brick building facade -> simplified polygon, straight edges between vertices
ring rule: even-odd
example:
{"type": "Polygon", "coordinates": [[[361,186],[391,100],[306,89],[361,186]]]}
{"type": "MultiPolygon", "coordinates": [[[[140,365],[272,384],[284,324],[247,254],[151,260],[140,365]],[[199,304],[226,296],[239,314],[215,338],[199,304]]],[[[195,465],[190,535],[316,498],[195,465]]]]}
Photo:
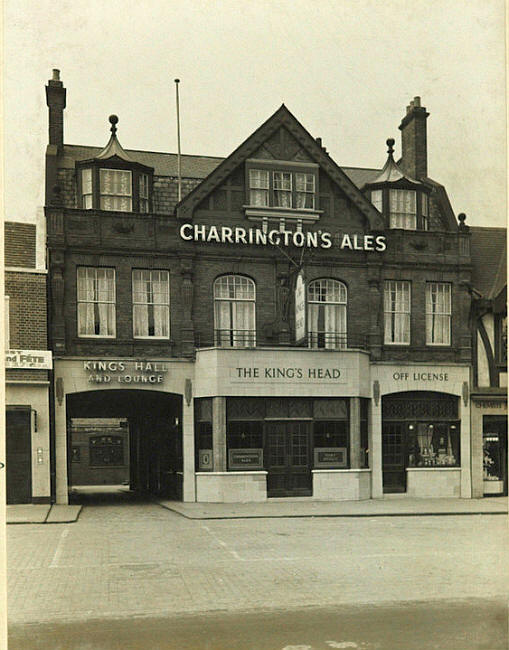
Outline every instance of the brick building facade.
{"type": "Polygon", "coordinates": [[[73,483],[73,424],[86,418],[116,418],[128,421],[130,486],[193,501],[263,500],[276,496],[311,496],[318,499],[365,499],[396,491],[413,496],[472,496],[470,369],[472,361],[471,302],[471,233],[462,214],[455,218],[444,187],[427,176],[426,110],[415,97],[402,120],[402,159],[396,163],[390,138],[385,164],[376,169],[341,168],[283,105],[226,159],[182,155],[181,199],[179,203],[176,155],[123,149],[117,137],[117,117],[110,116],[111,136],[105,148],[65,145],[63,131],[65,91],[57,70],[46,88],[50,119],[46,180],[50,312],[49,325],[50,345],[55,357],[56,500],[64,502],[73,483]]]}
{"type": "Polygon", "coordinates": [[[50,503],[50,473],[51,469],[49,395],[51,356],[47,344],[47,310],[45,253],[43,219],[38,219],[36,224],[9,222],[4,223],[5,261],[6,341],[6,399],[7,503],[50,503]]]}

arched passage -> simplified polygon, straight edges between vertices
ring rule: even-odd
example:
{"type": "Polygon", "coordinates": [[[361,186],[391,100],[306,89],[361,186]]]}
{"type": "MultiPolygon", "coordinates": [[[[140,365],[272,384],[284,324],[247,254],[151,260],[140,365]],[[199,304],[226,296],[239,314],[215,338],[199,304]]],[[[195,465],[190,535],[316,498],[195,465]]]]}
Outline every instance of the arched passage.
{"type": "Polygon", "coordinates": [[[148,390],[110,389],[73,393],[66,396],[69,486],[80,484],[108,485],[119,481],[119,477],[125,476],[131,489],[178,498],[182,496],[182,396],[175,394],[148,390]]]}

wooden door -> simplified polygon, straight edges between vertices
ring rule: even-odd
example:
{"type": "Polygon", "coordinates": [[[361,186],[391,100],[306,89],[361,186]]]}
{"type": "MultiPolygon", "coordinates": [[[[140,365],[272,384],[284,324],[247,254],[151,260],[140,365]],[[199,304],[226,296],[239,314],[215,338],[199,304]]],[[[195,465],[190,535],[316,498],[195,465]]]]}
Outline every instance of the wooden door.
{"type": "Polygon", "coordinates": [[[407,459],[406,440],[406,427],[405,423],[399,422],[388,422],[383,425],[382,438],[382,458],[383,492],[388,493],[406,492],[406,464],[407,459]]]}
{"type": "Polygon", "coordinates": [[[268,422],[266,426],[266,452],[268,474],[267,481],[268,497],[283,496],[310,496],[312,492],[312,485],[310,443],[310,423],[305,421],[279,421],[277,422],[268,422]]]}

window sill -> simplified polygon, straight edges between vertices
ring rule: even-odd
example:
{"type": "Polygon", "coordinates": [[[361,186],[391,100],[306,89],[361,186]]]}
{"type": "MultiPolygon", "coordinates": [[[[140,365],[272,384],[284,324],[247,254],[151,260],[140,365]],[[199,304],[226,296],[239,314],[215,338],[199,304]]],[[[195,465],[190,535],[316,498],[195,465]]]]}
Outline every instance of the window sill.
{"type": "Polygon", "coordinates": [[[272,219],[287,219],[291,221],[296,221],[300,220],[310,222],[318,221],[324,210],[308,209],[299,209],[282,207],[260,206],[256,206],[244,205],[245,215],[249,220],[272,219]]]}

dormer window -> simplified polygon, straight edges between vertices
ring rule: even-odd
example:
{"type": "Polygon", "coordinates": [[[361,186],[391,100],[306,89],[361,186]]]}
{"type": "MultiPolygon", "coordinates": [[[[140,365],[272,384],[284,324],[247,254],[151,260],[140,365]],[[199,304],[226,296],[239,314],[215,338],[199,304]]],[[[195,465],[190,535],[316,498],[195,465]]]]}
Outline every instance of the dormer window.
{"type": "Polygon", "coordinates": [[[118,170],[114,169],[100,169],[100,210],[106,210],[121,211],[128,212],[132,211],[132,175],[131,171],[118,170]]]}
{"type": "Polygon", "coordinates": [[[121,146],[116,137],[116,124],[118,120],[115,115],[110,117],[112,135],[104,150],[97,155],[94,159],[77,162],[78,194],[79,198],[78,207],[86,210],[91,209],[122,212],[135,212],[148,213],[150,209],[151,192],[153,169],[137,162],[130,157],[121,146]]]}
{"type": "Polygon", "coordinates": [[[415,230],[417,225],[416,194],[415,190],[397,189],[389,189],[389,228],[399,228],[407,230],[415,230]]]}
{"type": "Polygon", "coordinates": [[[430,191],[428,187],[404,174],[393,158],[393,151],[394,139],[388,139],[387,143],[389,147],[387,161],[381,173],[371,182],[365,185],[372,203],[377,210],[385,217],[387,228],[409,230],[429,230],[429,216],[428,195],[430,191]]]}
{"type": "MultiPolygon", "coordinates": [[[[297,211],[315,211],[317,203],[318,165],[311,163],[277,161],[251,159],[246,162],[247,198],[247,215],[251,217],[256,215],[250,208],[266,208],[275,209],[276,214],[284,213],[285,217],[297,211]]],[[[311,220],[315,220],[318,215],[309,215],[311,220]]]]}

